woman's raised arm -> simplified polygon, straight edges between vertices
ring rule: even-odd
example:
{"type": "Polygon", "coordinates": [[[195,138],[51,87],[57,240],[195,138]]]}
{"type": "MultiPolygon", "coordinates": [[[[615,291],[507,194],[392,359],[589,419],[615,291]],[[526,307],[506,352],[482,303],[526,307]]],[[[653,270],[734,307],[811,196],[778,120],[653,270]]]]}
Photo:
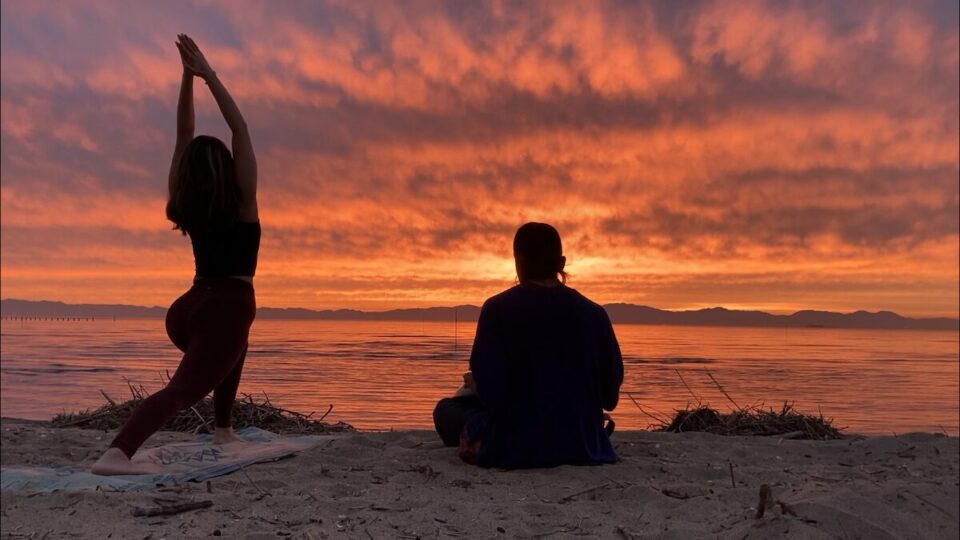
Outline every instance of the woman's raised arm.
{"type": "Polygon", "coordinates": [[[258,214],[256,197],[257,179],[257,164],[247,125],[238,107],[193,40],[188,36],[181,34],[178,46],[184,57],[184,65],[192,73],[203,79],[207,84],[220,110],[232,133],[232,147],[237,181],[243,199],[240,211],[240,218],[244,221],[258,221],[258,214]]]}
{"type": "MultiPolygon", "coordinates": [[[[177,122],[176,141],[168,178],[168,190],[173,193],[180,159],[184,150],[194,137],[195,127],[195,120],[193,100],[193,74],[184,66],[177,107],[177,122]]],[[[181,47],[178,42],[178,49],[181,47]]],[[[183,60],[182,50],[181,59],[183,60]]]]}

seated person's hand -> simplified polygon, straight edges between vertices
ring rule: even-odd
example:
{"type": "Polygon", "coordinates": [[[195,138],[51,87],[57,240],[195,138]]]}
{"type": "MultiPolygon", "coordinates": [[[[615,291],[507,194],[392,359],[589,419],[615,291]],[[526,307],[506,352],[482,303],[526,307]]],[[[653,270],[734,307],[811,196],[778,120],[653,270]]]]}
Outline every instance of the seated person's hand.
{"type": "Polygon", "coordinates": [[[477,395],[477,393],[474,379],[471,371],[466,371],[463,376],[463,385],[455,392],[454,397],[477,395]]]}
{"type": "Polygon", "coordinates": [[[475,394],[477,393],[475,382],[472,371],[466,371],[463,376],[463,385],[470,390],[475,394]]]}

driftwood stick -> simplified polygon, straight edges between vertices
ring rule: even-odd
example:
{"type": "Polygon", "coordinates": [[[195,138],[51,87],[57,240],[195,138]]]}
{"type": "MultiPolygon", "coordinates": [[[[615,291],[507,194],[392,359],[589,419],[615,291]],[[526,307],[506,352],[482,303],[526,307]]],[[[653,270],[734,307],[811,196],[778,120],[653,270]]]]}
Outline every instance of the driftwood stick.
{"type": "Polygon", "coordinates": [[[201,423],[194,430],[194,432],[197,432],[200,428],[201,427],[206,426],[209,422],[203,418],[203,417],[195,407],[196,406],[192,406],[191,405],[190,410],[194,412],[199,419],[201,423]]]}
{"type": "Polygon", "coordinates": [[[683,500],[689,499],[690,495],[676,491],[664,488],[661,491],[662,494],[669,497],[678,499],[683,500]]]}
{"type": "Polygon", "coordinates": [[[904,490],[923,502],[927,504],[936,509],[945,515],[952,518],[954,515],[948,512],[941,507],[925,498],[911,491],[904,490]]]}
{"type": "Polygon", "coordinates": [[[758,504],[755,519],[759,519],[763,517],[767,506],[772,504],[771,490],[770,486],[766,484],[762,484],[760,488],[758,504]]]}
{"type": "Polygon", "coordinates": [[[101,394],[112,406],[116,406],[117,405],[106,393],[106,392],[101,389],[99,390],[101,394]]]}
{"type": "Polygon", "coordinates": [[[133,516],[138,517],[147,517],[163,515],[173,515],[189,511],[211,507],[214,503],[210,500],[191,502],[166,506],[162,506],[150,508],[144,508],[136,507],[133,511],[133,516]]]}
{"type": "Polygon", "coordinates": [[[241,473],[242,471],[252,486],[259,492],[264,496],[272,496],[272,493],[262,488],[254,482],[245,469],[241,467],[241,473]]]}
{"type": "Polygon", "coordinates": [[[595,491],[609,486],[609,483],[605,482],[605,483],[592,487],[582,490],[558,499],[558,503],[563,503],[568,502],[581,495],[595,491]]]}
{"type": "Polygon", "coordinates": [[[624,392],[629,398],[638,408],[642,413],[656,421],[662,425],[666,425],[669,423],[663,419],[656,416],[645,410],[633,396],[630,392],[624,392]]]}
{"type": "Polygon", "coordinates": [[[732,487],[736,489],[736,484],[734,474],[734,469],[731,461],[727,464],[729,465],[729,469],[732,487]]]}
{"type": "Polygon", "coordinates": [[[82,416],[81,418],[67,422],[61,423],[57,423],[55,427],[68,427],[87,422],[96,418],[102,417],[109,414],[113,414],[115,412],[112,410],[104,410],[104,411],[88,416],[82,416]]]}
{"type": "Polygon", "coordinates": [[[315,421],[319,422],[324,420],[327,416],[333,410],[334,406],[333,404],[330,404],[327,411],[317,420],[315,421]]]}
{"type": "Polygon", "coordinates": [[[270,408],[274,409],[279,412],[285,413],[295,417],[305,418],[307,416],[302,413],[285,409],[281,407],[276,406],[271,403],[267,402],[267,404],[270,408]]]}
{"type": "Polygon", "coordinates": [[[679,370],[675,368],[675,371],[683,384],[692,397],[696,400],[698,404],[701,403],[701,398],[698,396],[696,394],[686,382],[679,370]]]}
{"type": "Polygon", "coordinates": [[[704,369],[709,377],[721,392],[734,406],[738,410],[743,411],[743,408],[738,405],[732,398],[718,381],[714,377],[708,368],[704,368],[704,369]]]}

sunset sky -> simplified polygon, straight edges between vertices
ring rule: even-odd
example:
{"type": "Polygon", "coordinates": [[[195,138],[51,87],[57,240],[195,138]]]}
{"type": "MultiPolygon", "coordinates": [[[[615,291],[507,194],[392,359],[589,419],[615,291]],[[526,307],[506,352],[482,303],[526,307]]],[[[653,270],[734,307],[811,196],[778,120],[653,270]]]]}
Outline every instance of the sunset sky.
{"type": "MultiPolygon", "coordinates": [[[[599,302],[629,302],[670,309],[722,306],[772,311],[886,309],[913,316],[958,316],[960,237],[960,111],[958,2],[929,2],[382,2],[334,1],[58,2],[10,0],[2,3],[0,281],[1,297],[166,306],[188,286],[194,269],[190,245],[164,218],[167,172],[175,134],[175,108],[181,68],[174,42],[179,31],[192,35],[239,104],[250,126],[259,164],[259,206],[264,233],[256,282],[259,306],[370,309],[478,303],[513,283],[512,234],[526,220],[552,222],[563,236],[572,286],[599,302]]],[[[197,81],[198,132],[230,137],[205,86],[197,81]]]]}

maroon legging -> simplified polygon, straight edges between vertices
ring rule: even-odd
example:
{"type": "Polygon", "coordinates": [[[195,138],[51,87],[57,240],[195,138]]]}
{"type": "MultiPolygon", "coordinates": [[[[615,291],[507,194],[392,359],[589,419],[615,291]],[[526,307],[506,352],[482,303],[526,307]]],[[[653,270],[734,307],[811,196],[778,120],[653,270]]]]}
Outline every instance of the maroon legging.
{"type": "Polygon", "coordinates": [[[256,308],[253,286],[247,282],[231,278],[201,278],[195,282],[194,286],[172,304],[166,316],[166,329],[171,340],[184,354],[179,366],[166,387],[146,399],[136,410],[111,444],[131,457],[147,438],[159,429],[179,411],[200,401],[213,389],[215,421],[217,427],[230,427],[232,407],[239,383],[247,348],[249,329],[254,319],[256,308]]]}

